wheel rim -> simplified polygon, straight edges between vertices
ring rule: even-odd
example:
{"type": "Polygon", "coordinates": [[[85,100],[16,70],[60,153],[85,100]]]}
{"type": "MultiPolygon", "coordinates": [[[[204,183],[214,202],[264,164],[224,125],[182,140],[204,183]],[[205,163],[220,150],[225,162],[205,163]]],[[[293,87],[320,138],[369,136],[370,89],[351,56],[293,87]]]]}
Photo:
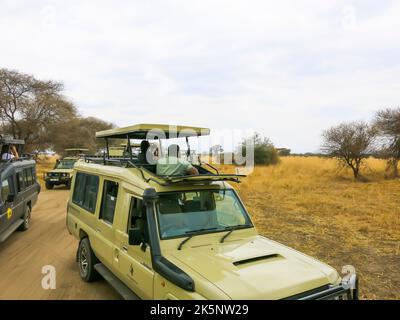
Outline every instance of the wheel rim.
{"type": "Polygon", "coordinates": [[[85,276],[87,274],[88,264],[88,260],[87,249],[84,247],[82,247],[80,255],[80,263],[82,274],[85,276]]]}
{"type": "Polygon", "coordinates": [[[24,220],[25,227],[29,227],[31,215],[30,212],[30,211],[28,208],[26,216],[24,220]]]}

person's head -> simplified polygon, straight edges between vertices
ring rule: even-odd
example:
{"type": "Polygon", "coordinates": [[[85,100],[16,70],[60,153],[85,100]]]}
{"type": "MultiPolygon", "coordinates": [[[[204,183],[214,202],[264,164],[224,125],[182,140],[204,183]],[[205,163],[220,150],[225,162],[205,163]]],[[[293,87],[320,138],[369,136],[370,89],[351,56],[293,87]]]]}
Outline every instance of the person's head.
{"type": "Polygon", "coordinates": [[[149,141],[145,140],[143,140],[140,145],[141,154],[142,153],[146,153],[148,149],[150,146],[150,145],[149,141]]]}
{"type": "Polygon", "coordinates": [[[168,156],[171,157],[179,157],[180,155],[180,149],[179,145],[175,144],[171,144],[168,148],[168,156]]]}

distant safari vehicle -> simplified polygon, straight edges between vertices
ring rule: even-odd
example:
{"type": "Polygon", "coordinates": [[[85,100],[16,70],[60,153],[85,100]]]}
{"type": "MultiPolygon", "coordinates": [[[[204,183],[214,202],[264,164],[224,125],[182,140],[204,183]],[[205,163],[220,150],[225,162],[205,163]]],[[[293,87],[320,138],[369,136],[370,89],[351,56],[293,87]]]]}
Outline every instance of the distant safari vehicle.
{"type": "MultiPolygon", "coordinates": [[[[86,282],[94,281],[100,273],[125,299],[353,299],[358,299],[357,279],[354,268],[348,267],[349,272],[343,279],[332,267],[276,242],[259,235],[243,203],[229,182],[238,183],[245,176],[236,174],[224,174],[205,163],[192,164],[199,174],[187,175],[159,175],[155,164],[144,163],[132,155],[118,159],[108,157],[106,152],[103,158],[86,157],[85,162],[76,162],[67,211],[67,229],[80,241],[77,254],[80,276],[86,282]]],[[[105,139],[107,146],[110,139],[126,139],[128,148],[131,139],[145,139],[149,131],[162,130],[166,139],[178,135],[186,139],[189,156],[190,148],[188,138],[209,134],[209,129],[193,127],[140,124],[128,127],[97,132],[96,137],[105,139]]]]}
{"type": "Polygon", "coordinates": [[[36,178],[36,162],[30,158],[22,156],[24,141],[0,136],[0,142],[2,153],[2,157],[0,163],[0,179],[1,183],[0,202],[0,242],[5,241],[14,231],[19,230],[24,231],[28,229],[30,225],[31,213],[33,207],[36,203],[40,190],[40,186],[36,178]],[[9,152],[12,148],[13,153],[9,152]]]}
{"type": "Polygon", "coordinates": [[[65,157],[56,161],[54,169],[50,171],[43,174],[43,178],[45,182],[46,189],[50,190],[54,188],[54,186],[65,185],[68,189],[70,188],[73,171],[73,167],[76,162],[84,156],[85,152],[89,151],[88,149],[76,148],[72,148],[68,149],[65,149],[65,157]]]}

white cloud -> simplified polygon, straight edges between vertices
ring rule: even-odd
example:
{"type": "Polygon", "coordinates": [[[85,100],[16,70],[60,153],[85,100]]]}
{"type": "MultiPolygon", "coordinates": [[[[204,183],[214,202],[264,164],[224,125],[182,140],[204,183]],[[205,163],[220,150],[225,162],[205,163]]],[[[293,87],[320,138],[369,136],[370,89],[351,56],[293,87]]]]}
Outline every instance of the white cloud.
{"type": "Polygon", "coordinates": [[[400,3],[393,1],[350,0],[326,1],[220,1],[216,0],[190,1],[177,0],[165,1],[38,1],[32,2],[3,0],[0,4],[0,66],[34,74],[38,77],[64,81],[67,95],[76,103],[83,114],[97,116],[122,125],[140,122],[182,123],[220,128],[254,129],[268,135],[279,146],[287,146],[296,151],[315,151],[319,148],[321,130],[344,120],[369,119],[375,110],[382,107],[399,105],[400,67],[398,60],[400,48],[400,3]]]}

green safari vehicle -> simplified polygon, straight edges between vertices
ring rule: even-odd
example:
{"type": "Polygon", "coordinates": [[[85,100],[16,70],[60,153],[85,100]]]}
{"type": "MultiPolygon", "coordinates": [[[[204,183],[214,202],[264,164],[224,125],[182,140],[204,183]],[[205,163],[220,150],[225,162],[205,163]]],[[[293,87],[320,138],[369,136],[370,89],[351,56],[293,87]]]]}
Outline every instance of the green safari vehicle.
{"type": "Polygon", "coordinates": [[[50,171],[43,174],[43,178],[45,182],[46,189],[50,190],[54,188],[54,186],[65,185],[69,189],[71,185],[71,181],[73,173],[73,168],[75,163],[79,160],[83,158],[85,152],[89,151],[88,149],[78,148],[70,148],[65,150],[66,156],[61,159],[57,160],[53,170],[50,171]]]}

